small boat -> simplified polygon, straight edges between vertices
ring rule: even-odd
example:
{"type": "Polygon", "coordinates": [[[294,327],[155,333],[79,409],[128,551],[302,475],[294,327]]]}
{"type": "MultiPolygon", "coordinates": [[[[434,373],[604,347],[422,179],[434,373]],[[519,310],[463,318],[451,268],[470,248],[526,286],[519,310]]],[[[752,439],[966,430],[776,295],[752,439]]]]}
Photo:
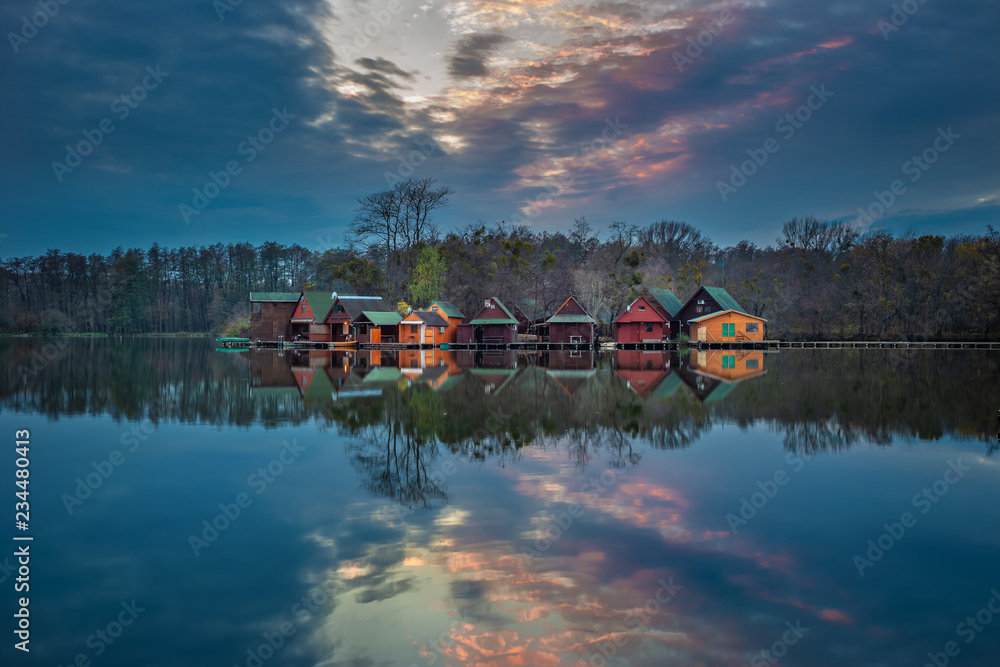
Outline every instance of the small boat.
{"type": "Polygon", "coordinates": [[[250,338],[232,337],[220,337],[215,341],[218,346],[224,348],[248,348],[250,345],[250,338]]]}
{"type": "Polygon", "coordinates": [[[357,349],[358,344],[357,341],[335,341],[330,343],[330,347],[336,349],[357,349]]]}

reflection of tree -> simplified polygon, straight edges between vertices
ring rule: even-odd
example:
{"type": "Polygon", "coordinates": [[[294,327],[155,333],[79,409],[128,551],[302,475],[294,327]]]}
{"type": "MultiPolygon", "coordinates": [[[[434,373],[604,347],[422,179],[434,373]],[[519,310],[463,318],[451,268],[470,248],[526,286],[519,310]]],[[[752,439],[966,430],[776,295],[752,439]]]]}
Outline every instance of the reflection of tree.
{"type": "Polygon", "coordinates": [[[347,450],[352,463],[361,476],[361,485],[376,497],[390,499],[407,507],[428,507],[446,502],[447,495],[443,487],[444,472],[429,469],[437,457],[438,450],[436,446],[428,443],[420,444],[412,435],[405,433],[398,421],[391,421],[386,424],[375,425],[368,427],[348,444],[347,450]]]}

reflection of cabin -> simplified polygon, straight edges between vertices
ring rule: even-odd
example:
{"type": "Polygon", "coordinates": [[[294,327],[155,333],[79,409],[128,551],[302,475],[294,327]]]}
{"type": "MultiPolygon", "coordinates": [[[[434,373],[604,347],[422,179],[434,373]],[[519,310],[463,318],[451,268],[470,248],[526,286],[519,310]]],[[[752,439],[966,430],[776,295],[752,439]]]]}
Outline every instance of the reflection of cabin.
{"type": "MultiPolygon", "coordinates": [[[[629,388],[641,396],[645,396],[654,392],[671,374],[671,353],[666,351],[617,350],[615,354],[615,373],[624,380],[629,388]]],[[[671,386],[671,393],[675,388],[671,386]]]]}
{"type": "Polygon", "coordinates": [[[324,321],[334,302],[334,296],[331,292],[311,291],[302,291],[299,297],[298,303],[290,319],[290,326],[293,339],[315,342],[331,342],[331,326],[324,321]]]}
{"type": "Polygon", "coordinates": [[[764,355],[763,351],[725,350],[691,350],[686,366],[681,374],[685,382],[703,403],[722,401],[741,382],[765,374],[763,365],[764,355]]]}
{"type": "Polygon", "coordinates": [[[398,339],[401,319],[403,319],[397,311],[371,311],[365,310],[353,322],[353,329],[356,333],[356,340],[360,343],[368,343],[375,344],[385,342],[392,342],[398,339]]]}
{"type": "Polygon", "coordinates": [[[549,343],[563,343],[592,344],[594,340],[594,333],[595,321],[574,296],[570,296],[551,318],[547,319],[549,343]]]}
{"type": "Polygon", "coordinates": [[[765,319],[734,310],[725,310],[690,319],[688,323],[691,333],[691,339],[700,342],[724,342],[763,341],[764,335],[765,319]]]}
{"type": "Polygon", "coordinates": [[[670,315],[656,299],[646,295],[636,298],[614,322],[614,335],[616,343],[658,343],[662,342],[669,329],[670,315]]]}
{"type": "Polygon", "coordinates": [[[426,310],[440,314],[448,323],[448,327],[441,342],[454,343],[457,339],[457,334],[458,326],[464,323],[465,317],[463,313],[451,302],[445,301],[434,301],[426,310]]]}
{"type": "Polygon", "coordinates": [[[695,293],[684,305],[677,314],[675,319],[679,321],[679,326],[676,331],[671,330],[671,338],[676,338],[682,334],[688,335],[691,340],[696,340],[697,333],[693,334],[690,325],[691,320],[713,313],[730,310],[746,314],[737,301],[724,288],[702,286],[695,293]]]}
{"type": "Polygon", "coordinates": [[[556,350],[548,353],[547,373],[568,395],[573,396],[596,372],[594,365],[594,354],[592,350],[556,350]]]}
{"type": "Polygon", "coordinates": [[[253,341],[276,341],[280,338],[290,339],[292,335],[290,321],[301,297],[299,293],[271,292],[250,292],[251,309],[249,338],[253,341]]]}
{"type": "MultiPolygon", "coordinates": [[[[373,296],[339,295],[335,299],[325,320],[332,328],[333,340],[338,342],[350,340],[359,340],[359,326],[356,321],[367,311],[369,315],[363,325],[366,337],[370,336],[368,329],[373,325],[371,313],[394,313],[398,315],[397,311],[386,304],[381,297],[373,296]]],[[[392,330],[393,325],[374,325],[380,327],[385,326],[384,330],[380,331],[381,342],[394,342],[396,334],[392,330]]],[[[395,319],[398,326],[399,319],[395,319]]]]}
{"type": "Polygon", "coordinates": [[[493,297],[485,301],[484,306],[468,325],[459,326],[457,343],[497,343],[502,344],[515,343],[519,321],[498,298],[493,297]]]}
{"type": "Polygon", "coordinates": [[[404,343],[438,345],[445,342],[449,342],[448,337],[451,326],[449,322],[437,312],[431,311],[413,311],[400,322],[400,332],[399,342],[404,343]]]}

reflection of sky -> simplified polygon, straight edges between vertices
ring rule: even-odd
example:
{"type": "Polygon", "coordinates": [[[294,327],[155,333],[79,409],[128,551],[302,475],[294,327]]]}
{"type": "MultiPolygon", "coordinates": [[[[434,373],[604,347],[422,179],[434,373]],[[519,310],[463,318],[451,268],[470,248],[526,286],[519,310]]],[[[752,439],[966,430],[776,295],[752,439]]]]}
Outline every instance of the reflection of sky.
{"type": "MultiPolygon", "coordinates": [[[[297,634],[270,664],[391,665],[444,665],[585,665],[605,641],[622,644],[610,665],[727,665],[748,663],[754,653],[778,640],[790,620],[811,629],[781,664],[920,664],[920,657],[954,639],[954,625],[983,605],[1000,579],[993,571],[999,553],[996,461],[982,458],[981,445],[942,442],[824,454],[799,466],[787,462],[780,436],[764,427],[742,429],[718,424],[690,448],[666,451],[643,448],[640,466],[614,469],[614,480],[595,498],[580,487],[610,469],[601,451],[583,468],[566,455],[567,438],[525,451],[515,464],[456,462],[457,470],[446,479],[450,505],[400,516],[392,505],[359,492],[358,472],[345,457],[344,437],[311,424],[298,428],[217,431],[180,425],[163,425],[70,517],[59,499],[92,464],[106,457],[129,425],[83,417],[51,422],[20,416],[34,434],[33,499],[37,504],[37,590],[32,611],[48,625],[36,659],[63,665],[85,648],[86,636],[112,619],[119,601],[135,598],[148,610],[102,658],[102,664],[245,664],[247,648],[292,615],[292,606],[317,584],[334,580],[343,592],[314,619],[296,621],[297,634]],[[913,509],[909,499],[959,457],[974,469],[862,579],[850,559],[902,512],[913,509]],[[294,438],[307,449],[216,541],[195,559],[186,538],[246,486],[246,476],[278,455],[282,440],[294,438]],[[725,516],[781,469],[791,480],[734,536],[725,516]],[[551,514],[566,511],[577,502],[584,511],[543,553],[529,560],[521,556],[551,524],[551,514]],[[638,629],[625,623],[670,577],[684,588],[670,604],[638,629]]],[[[963,665],[981,665],[1000,648],[1000,631],[993,630],[963,649],[963,665]]]]}

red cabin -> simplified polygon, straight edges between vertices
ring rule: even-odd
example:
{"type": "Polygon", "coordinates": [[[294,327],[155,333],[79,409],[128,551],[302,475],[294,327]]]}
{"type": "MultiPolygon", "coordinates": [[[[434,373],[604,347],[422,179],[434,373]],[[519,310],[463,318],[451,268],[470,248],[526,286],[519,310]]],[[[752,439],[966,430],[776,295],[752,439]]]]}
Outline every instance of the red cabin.
{"type": "Polygon", "coordinates": [[[627,307],[625,312],[616,319],[614,323],[615,343],[659,343],[663,341],[669,330],[669,323],[670,315],[663,308],[657,300],[644,295],[639,297],[627,307]]]}
{"type": "Polygon", "coordinates": [[[548,321],[549,343],[584,344],[591,345],[594,341],[595,321],[575,297],[570,296],[548,321]]]}

